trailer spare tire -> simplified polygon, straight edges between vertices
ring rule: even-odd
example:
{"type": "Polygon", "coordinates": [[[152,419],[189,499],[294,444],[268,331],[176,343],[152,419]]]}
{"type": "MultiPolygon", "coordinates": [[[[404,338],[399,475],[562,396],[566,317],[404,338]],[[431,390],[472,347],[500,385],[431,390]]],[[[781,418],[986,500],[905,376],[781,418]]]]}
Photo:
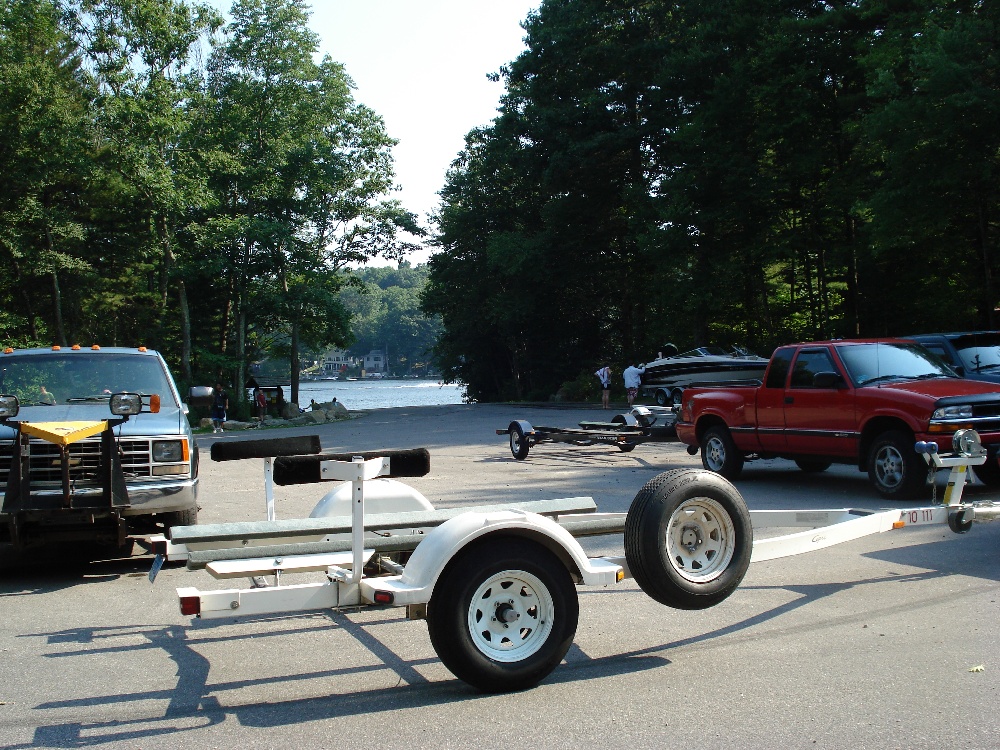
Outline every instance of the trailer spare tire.
{"type": "Polygon", "coordinates": [[[698,469],[679,469],[659,474],[644,485],[634,499],[627,514],[624,536],[626,558],[632,575],[644,592],[658,602],[674,608],[692,610],[712,607],[729,596],[742,580],[750,563],[753,539],[750,516],[742,496],[728,480],[716,473],[698,469]]]}

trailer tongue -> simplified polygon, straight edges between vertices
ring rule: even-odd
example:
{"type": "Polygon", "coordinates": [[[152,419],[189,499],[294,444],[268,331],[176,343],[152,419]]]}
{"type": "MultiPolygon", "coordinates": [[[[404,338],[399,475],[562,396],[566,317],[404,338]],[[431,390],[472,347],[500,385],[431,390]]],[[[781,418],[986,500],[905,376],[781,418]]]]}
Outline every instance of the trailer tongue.
{"type": "MultiPolygon", "coordinates": [[[[444,664],[458,677],[483,691],[498,692],[530,688],[556,668],[573,641],[579,615],[576,586],[613,586],[630,577],[653,599],[677,609],[702,609],[723,602],[741,582],[750,562],[784,557],[907,526],[947,523],[958,534],[967,531],[973,520],[990,520],[1000,514],[1000,504],[961,501],[969,466],[986,460],[972,439],[964,452],[941,454],[931,445],[917,446],[931,470],[951,470],[943,503],[918,509],[749,511],[738,491],[724,477],[698,468],[664,472],[643,485],[626,513],[599,513],[592,498],[582,497],[441,510],[432,509],[420,493],[389,478],[425,474],[430,465],[414,453],[388,451],[376,457],[314,455],[277,458],[272,480],[279,484],[314,480],[342,482],[316,508],[341,508],[330,515],[302,519],[173,528],[170,539],[159,539],[159,559],[180,559],[220,580],[249,577],[252,587],[202,590],[192,587],[177,588],[182,614],[207,619],[320,609],[377,606],[405,607],[409,619],[426,619],[432,644],[444,664]],[[624,555],[589,557],[578,540],[584,536],[622,534],[624,555]],[[809,530],[754,540],[754,532],[768,526],[809,530]],[[285,583],[286,576],[319,572],[319,581],[285,583]]],[[[289,452],[281,440],[243,442],[239,458],[264,457],[270,499],[271,457],[289,452]]]]}

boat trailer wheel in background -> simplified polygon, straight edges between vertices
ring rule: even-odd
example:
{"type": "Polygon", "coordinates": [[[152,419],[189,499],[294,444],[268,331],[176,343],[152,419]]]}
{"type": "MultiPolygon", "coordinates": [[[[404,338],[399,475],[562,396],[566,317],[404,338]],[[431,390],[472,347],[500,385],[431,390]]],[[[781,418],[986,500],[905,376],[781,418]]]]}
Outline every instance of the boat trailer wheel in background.
{"type": "Polygon", "coordinates": [[[654,400],[658,406],[667,406],[670,402],[670,395],[663,389],[656,389],[654,396],[654,400]]]}
{"type": "Polygon", "coordinates": [[[546,677],[561,661],[572,643],[577,628],[579,609],[575,586],[565,565],[548,549],[534,541],[503,535],[469,545],[450,562],[436,585],[428,607],[427,617],[430,639],[439,658],[455,676],[484,692],[506,692],[530,688],[546,677]]]}
{"type": "Polygon", "coordinates": [[[508,427],[511,455],[517,460],[522,460],[527,457],[529,450],[529,444],[527,434],[533,431],[531,426],[527,423],[523,421],[512,421],[508,427]]]}
{"type": "Polygon", "coordinates": [[[702,609],[713,606],[728,597],[743,579],[750,562],[753,539],[749,513],[742,497],[730,482],[714,472],[696,469],[679,469],[662,473],[647,482],[634,499],[627,514],[624,536],[626,558],[632,575],[645,593],[662,604],[680,609],[702,609]]]}

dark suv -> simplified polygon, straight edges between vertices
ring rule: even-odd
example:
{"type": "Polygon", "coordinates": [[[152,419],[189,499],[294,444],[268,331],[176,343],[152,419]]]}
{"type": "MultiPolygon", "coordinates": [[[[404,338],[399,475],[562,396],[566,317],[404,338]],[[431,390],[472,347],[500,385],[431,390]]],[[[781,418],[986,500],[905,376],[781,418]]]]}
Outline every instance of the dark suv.
{"type": "Polygon", "coordinates": [[[980,331],[978,332],[962,332],[923,334],[905,337],[916,341],[940,357],[960,375],[970,379],[995,383],[1000,383],[1000,331],[980,331]]]}

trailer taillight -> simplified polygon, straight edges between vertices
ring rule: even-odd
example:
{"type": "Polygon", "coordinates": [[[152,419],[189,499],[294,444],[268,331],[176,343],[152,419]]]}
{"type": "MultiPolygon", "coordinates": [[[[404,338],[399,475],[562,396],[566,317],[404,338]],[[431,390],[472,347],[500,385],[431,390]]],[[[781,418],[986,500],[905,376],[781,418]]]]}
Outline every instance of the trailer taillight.
{"type": "Polygon", "coordinates": [[[394,596],[392,592],[388,591],[375,591],[373,597],[373,601],[378,604],[384,604],[391,605],[394,600],[394,596]]]}
{"type": "Polygon", "coordinates": [[[181,614],[187,616],[200,616],[200,596],[185,596],[180,598],[180,606],[181,614]]]}

